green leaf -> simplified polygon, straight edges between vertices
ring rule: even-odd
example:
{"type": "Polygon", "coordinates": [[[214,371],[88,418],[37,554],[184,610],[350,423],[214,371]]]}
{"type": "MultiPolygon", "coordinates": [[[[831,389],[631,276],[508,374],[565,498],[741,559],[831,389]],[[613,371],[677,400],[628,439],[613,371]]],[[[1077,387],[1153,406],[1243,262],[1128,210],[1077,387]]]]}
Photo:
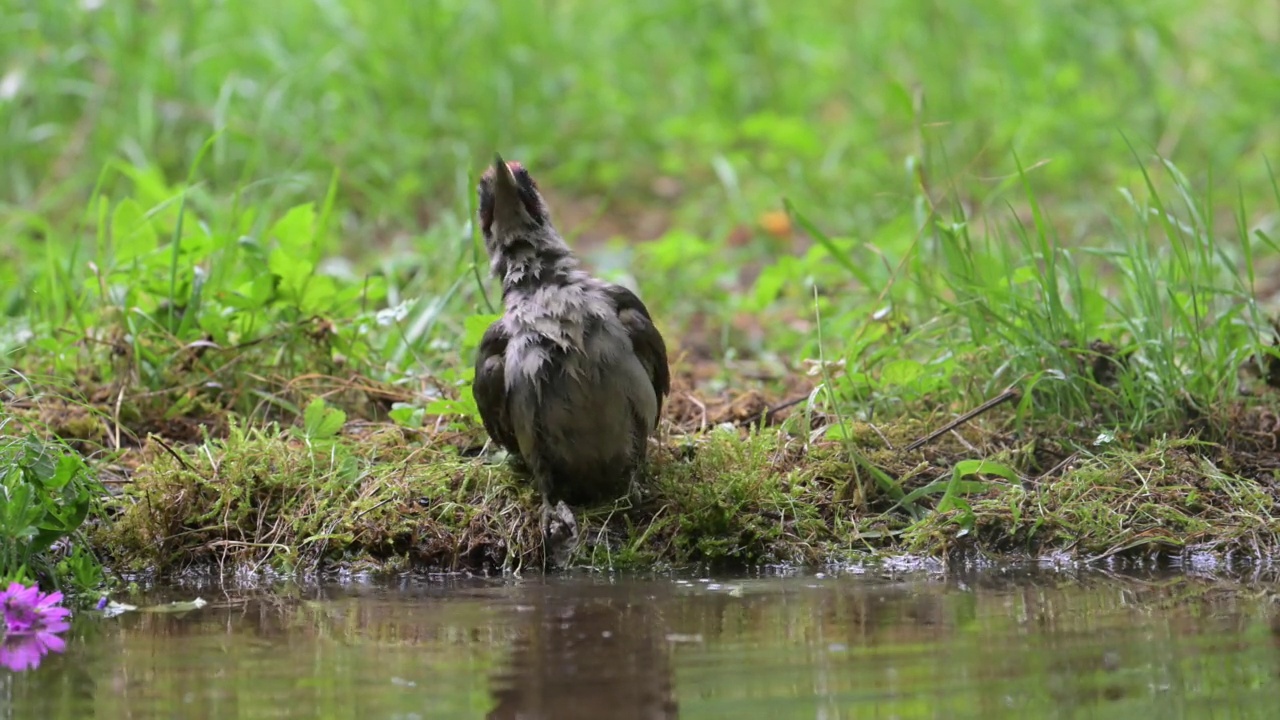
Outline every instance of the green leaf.
{"type": "Polygon", "coordinates": [[[923,374],[923,367],[920,362],[908,359],[901,359],[887,363],[881,373],[881,381],[884,385],[897,386],[904,386],[912,383],[923,374]]]}
{"type": "Polygon", "coordinates": [[[746,309],[760,311],[765,309],[776,300],[792,275],[791,269],[796,263],[795,258],[785,257],[776,262],[764,268],[756,280],[752,301],[748,303],[746,309]]]}
{"type": "Polygon", "coordinates": [[[850,367],[855,367],[860,363],[854,362],[862,357],[867,348],[884,338],[890,332],[887,323],[874,322],[863,326],[859,332],[850,333],[850,339],[844,350],[845,357],[850,367]]]}
{"type": "Polygon", "coordinates": [[[1007,465],[987,460],[968,460],[957,463],[953,468],[951,480],[946,483],[946,490],[936,509],[941,513],[956,507],[970,514],[969,506],[959,498],[960,493],[983,492],[988,484],[980,481],[964,481],[963,478],[981,473],[988,473],[998,475],[1014,483],[1020,482],[1017,473],[1007,465]]]}
{"type": "Polygon", "coordinates": [[[851,440],[855,439],[855,435],[852,430],[848,421],[844,422],[830,424],[824,429],[823,434],[826,437],[835,440],[851,440]]]}
{"type": "Polygon", "coordinates": [[[334,437],[341,429],[346,420],[346,413],[336,408],[329,408],[323,398],[315,398],[307,407],[304,412],[304,436],[308,439],[314,440],[334,437]]]}
{"type": "Polygon", "coordinates": [[[798,226],[806,232],[818,243],[824,247],[831,253],[831,257],[864,285],[870,287],[875,285],[870,274],[856,263],[851,256],[852,252],[847,252],[800,213],[793,203],[788,199],[784,199],[784,208],[798,226]]]}
{"type": "Polygon", "coordinates": [[[275,239],[286,253],[299,260],[306,260],[312,256],[315,233],[316,213],[314,203],[306,203],[292,208],[272,226],[267,235],[268,240],[275,239]]]}
{"type": "Polygon", "coordinates": [[[299,302],[299,308],[305,315],[319,315],[324,314],[332,309],[337,298],[336,286],[333,278],[321,275],[313,278],[306,285],[299,302]]]}
{"type": "Polygon", "coordinates": [[[54,474],[46,483],[46,487],[53,489],[63,489],[75,475],[83,469],[83,461],[71,454],[64,454],[59,457],[54,474]]]}
{"type": "Polygon", "coordinates": [[[126,198],[117,205],[113,214],[111,224],[112,251],[115,266],[125,265],[140,256],[156,250],[159,244],[158,233],[143,209],[133,198],[126,198]]]}
{"type": "Polygon", "coordinates": [[[233,293],[228,295],[224,299],[227,304],[238,309],[247,310],[256,310],[266,305],[273,298],[275,287],[275,280],[273,275],[257,275],[252,281],[244,283],[237,287],[233,293]]]}
{"type": "Polygon", "coordinates": [[[34,491],[31,485],[23,481],[16,474],[9,478],[18,477],[16,486],[6,488],[7,501],[0,506],[0,539],[29,537],[35,533],[34,525],[43,517],[43,507],[32,502],[34,491]]]}
{"type": "Polygon", "coordinates": [[[53,478],[56,471],[56,461],[45,445],[33,436],[26,439],[24,446],[24,455],[22,463],[28,473],[43,485],[53,478]]]}
{"type": "Polygon", "coordinates": [[[388,415],[393,422],[403,427],[414,428],[418,428],[422,426],[422,420],[425,413],[423,409],[406,403],[394,403],[392,410],[389,411],[388,415]]]}
{"type": "Polygon", "coordinates": [[[140,199],[143,204],[157,206],[168,203],[178,194],[177,190],[169,186],[164,177],[164,173],[157,167],[135,166],[121,160],[115,160],[112,164],[124,175],[134,182],[134,196],[140,199]]]}
{"type": "Polygon", "coordinates": [[[308,260],[299,256],[295,252],[283,247],[278,247],[271,252],[268,261],[268,267],[271,272],[280,278],[280,291],[288,298],[296,302],[301,302],[305,285],[314,271],[314,265],[308,260]]]}
{"type": "Polygon", "coordinates": [[[501,314],[474,314],[467,317],[464,321],[464,334],[462,344],[463,350],[477,347],[485,331],[495,322],[501,318],[501,314]]]}
{"type": "Polygon", "coordinates": [[[1040,272],[1037,267],[1029,266],[1022,266],[1015,269],[1010,277],[1010,284],[1017,285],[1038,283],[1040,272]]]}
{"type": "Polygon", "coordinates": [[[441,399],[432,401],[425,409],[426,414],[439,415],[460,415],[472,417],[478,415],[478,409],[469,394],[463,393],[460,400],[441,399]]]}

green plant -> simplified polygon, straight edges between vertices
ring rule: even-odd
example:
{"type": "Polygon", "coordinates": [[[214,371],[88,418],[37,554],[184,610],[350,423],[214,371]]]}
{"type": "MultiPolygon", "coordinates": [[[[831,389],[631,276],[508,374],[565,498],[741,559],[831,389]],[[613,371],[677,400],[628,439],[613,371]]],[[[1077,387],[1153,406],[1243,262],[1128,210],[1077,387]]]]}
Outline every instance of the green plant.
{"type": "Polygon", "coordinates": [[[44,440],[33,434],[18,436],[3,434],[10,420],[0,420],[0,493],[4,502],[0,504],[0,582],[47,580],[60,587],[69,582],[76,591],[86,592],[96,588],[103,582],[102,567],[83,545],[82,527],[103,490],[79,454],[57,441],[44,440]],[[55,543],[71,543],[66,552],[55,550],[55,543]]]}

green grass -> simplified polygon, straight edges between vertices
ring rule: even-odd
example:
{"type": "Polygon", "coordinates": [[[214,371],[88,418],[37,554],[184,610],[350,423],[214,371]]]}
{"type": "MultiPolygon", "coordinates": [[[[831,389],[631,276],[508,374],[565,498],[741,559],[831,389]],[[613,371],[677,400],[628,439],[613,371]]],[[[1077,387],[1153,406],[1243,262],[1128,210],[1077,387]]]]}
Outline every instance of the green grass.
{"type": "Polygon", "coordinates": [[[197,9],[130,3],[27,3],[0,31],[0,350],[14,368],[4,432],[39,430],[70,443],[126,490],[96,522],[100,548],[134,548],[112,562],[166,568],[225,558],[296,566],[320,560],[537,565],[527,485],[474,457],[484,440],[468,390],[471,354],[497,300],[471,220],[475,177],[494,150],[526,163],[550,196],[554,218],[603,275],[636,284],[667,336],[679,381],[653,493],[641,508],[586,510],[599,539],[581,550],[587,564],[810,561],[876,547],[936,551],[976,539],[982,548],[1025,551],[1074,546],[1096,554],[1140,544],[1272,544],[1274,377],[1268,302],[1275,290],[1280,130],[1270,119],[1280,98],[1280,15],[1270,6],[1234,1],[1214,9],[1179,0],[1131,8],[1105,2],[836,3],[666,2],[606,11],[582,2],[289,2],[266,6],[233,2],[197,9]],[[701,426],[736,417],[731,399],[749,389],[775,400],[811,393],[784,423],[727,435],[701,426]],[[1012,385],[1018,399],[918,451],[903,446],[1012,385]]]}

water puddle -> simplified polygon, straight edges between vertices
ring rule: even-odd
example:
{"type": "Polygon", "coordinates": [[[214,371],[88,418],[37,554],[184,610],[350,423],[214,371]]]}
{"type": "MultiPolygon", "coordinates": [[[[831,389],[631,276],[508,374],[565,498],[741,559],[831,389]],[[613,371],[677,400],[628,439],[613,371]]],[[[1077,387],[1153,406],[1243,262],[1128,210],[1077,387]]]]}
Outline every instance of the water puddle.
{"type": "Polygon", "coordinates": [[[1089,718],[1274,717],[1280,690],[1280,629],[1267,587],[1167,573],[1136,576],[1010,570],[933,576],[874,573],[733,578],[600,578],[496,580],[426,577],[383,583],[246,591],[202,589],[150,593],[136,604],[203,598],[209,604],[176,612],[130,612],[113,618],[75,617],[65,652],[45,656],[38,667],[18,674],[0,670],[0,717],[9,718],[678,718],[1089,718]]]}

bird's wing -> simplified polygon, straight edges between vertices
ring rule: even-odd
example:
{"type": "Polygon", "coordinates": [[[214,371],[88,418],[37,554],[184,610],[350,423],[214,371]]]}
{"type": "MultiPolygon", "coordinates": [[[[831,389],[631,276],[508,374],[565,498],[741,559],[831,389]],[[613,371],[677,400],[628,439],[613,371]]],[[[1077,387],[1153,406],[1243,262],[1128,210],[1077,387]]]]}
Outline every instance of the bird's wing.
{"type": "Polygon", "coordinates": [[[649,311],[642,301],[633,292],[619,285],[609,285],[607,292],[616,309],[618,316],[631,339],[634,351],[647,371],[657,397],[658,407],[658,415],[660,418],[664,399],[670,392],[670,374],[665,343],[663,337],[653,323],[649,311]]]}
{"type": "Polygon", "coordinates": [[[491,438],[511,453],[519,453],[518,443],[511,423],[506,394],[505,375],[505,352],[509,337],[500,319],[491,324],[482,337],[477,351],[472,392],[485,429],[491,438]]]}

